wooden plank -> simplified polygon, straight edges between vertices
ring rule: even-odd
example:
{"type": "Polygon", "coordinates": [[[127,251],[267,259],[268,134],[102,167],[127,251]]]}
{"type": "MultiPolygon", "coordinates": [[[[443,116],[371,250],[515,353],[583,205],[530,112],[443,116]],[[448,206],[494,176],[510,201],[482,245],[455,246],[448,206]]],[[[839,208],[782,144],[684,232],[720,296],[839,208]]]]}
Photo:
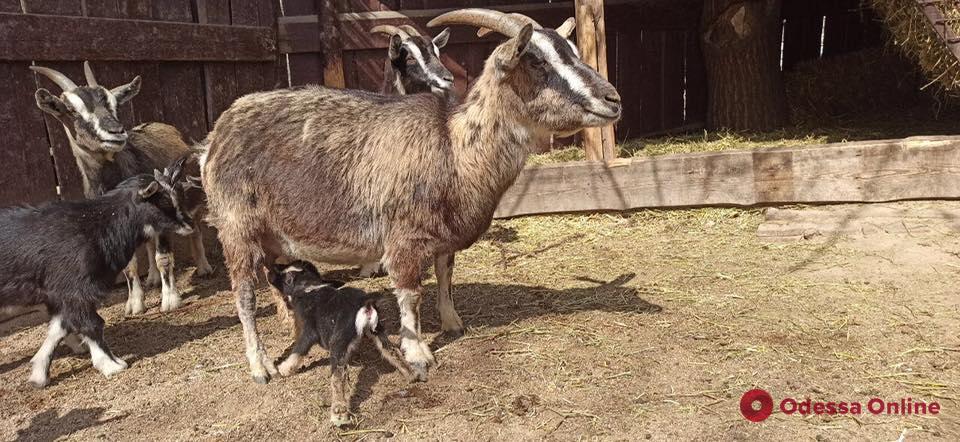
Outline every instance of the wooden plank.
{"type": "MultiPolygon", "coordinates": [[[[62,124],[52,116],[43,112],[32,103],[29,111],[42,115],[44,120],[47,139],[51,147],[61,198],[67,200],[78,200],[84,198],[82,184],[82,179],[68,139],[62,124]]],[[[46,62],[40,61],[36,64],[60,71],[75,81],[81,81],[83,77],[81,65],[76,62],[46,62]]],[[[34,90],[41,87],[51,91],[54,95],[59,95],[61,91],[57,85],[44,76],[34,75],[36,83],[34,90]]]]}
{"type": "Polygon", "coordinates": [[[7,13],[20,13],[22,12],[20,0],[0,0],[0,12],[7,13]]]}
{"type": "Polygon", "coordinates": [[[657,207],[752,206],[764,204],[878,202],[918,199],[960,199],[960,137],[914,137],[900,140],[885,140],[803,147],[676,155],[647,158],[619,159],[607,164],[583,162],[533,167],[524,170],[502,199],[495,216],[499,218],[523,215],[585,211],[626,210],[657,207]]]}
{"type": "Polygon", "coordinates": [[[57,198],[56,185],[56,177],[41,111],[36,107],[34,98],[35,78],[29,74],[28,63],[0,63],[0,77],[6,80],[0,84],[0,127],[4,128],[4,141],[0,146],[0,162],[5,170],[0,175],[0,206],[7,206],[13,204],[31,204],[57,198]]]}
{"type": "Polygon", "coordinates": [[[684,31],[670,31],[665,32],[662,51],[661,72],[662,87],[661,98],[661,119],[664,129],[682,126],[684,119],[684,63],[686,38],[684,31]]]}
{"type": "MultiPolygon", "coordinates": [[[[229,107],[238,95],[238,88],[235,65],[227,62],[204,63],[205,92],[208,127],[212,127],[221,113],[229,107]]],[[[229,0],[198,0],[198,18],[201,24],[229,24],[231,20],[229,0]]]]}
{"type": "Polygon", "coordinates": [[[75,0],[25,0],[20,3],[23,5],[23,12],[30,14],[42,14],[71,15],[78,16],[82,14],[82,3],[75,0]]]}
{"type": "Polygon", "coordinates": [[[813,241],[823,241],[834,240],[838,236],[863,238],[878,235],[906,235],[914,237],[932,234],[942,236],[944,232],[960,232],[960,211],[941,207],[925,207],[912,202],[909,206],[864,206],[860,205],[819,208],[791,209],[769,208],[765,210],[765,220],[757,229],[757,236],[765,241],[782,242],[802,240],[813,241]]]}
{"type": "MultiPolygon", "coordinates": [[[[324,61],[320,53],[319,38],[319,27],[317,15],[317,6],[313,0],[283,0],[284,14],[288,16],[313,16],[313,25],[304,25],[302,31],[306,34],[310,34],[316,40],[312,43],[315,49],[307,51],[287,51],[289,86],[312,84],[318,84],[322,81],[324,61]]],[[[278,44],[280,35],[283,31],[283,27],[279,27],[279,22],[286,19],[286,17],[278,17],[278,44]]]]}
{"type": "Polygon", "coordinates": [[[665,31],[643,31],[639,53],[625,54],[629,57],[636,57],[642,60],[641,78],[630,80],[642,83],[641,108],[641,133],[661,131],[664,129],[663,113],[662,108],[664,91],[663,86],[663,78],[664,72],[662,66],[665,37],[665,31]]]}
{"type": "MultiPolygon", "coordinates": [[[[386,40],[369,34],[368,30],[376,25],[387,24],[409,24],[433,32],[425,27],[427,22],[438,15],[456,8],[364,12],[360,13],[342,13],[338,15],[341,26],[343,50],[386,48],[386,40]]],[[[278,19],[278,47],[281,53],[311,53],[321,51],[317,15],[300,15],[287,9],[287,16],[278,19]]],[[[649,0],[606,0],[605,14],[607,18],[607,26],[611,31],[623,27],[636,28],[640,27],[662,29],[667,18],[648,14],[649,8],[640,8],[649,0]]],[[[512,4],[494,8],[506,12],[518,12],[531,16],[545,26],[556,27],[574,13],[573,2],[512,4]]],[[[481,41],[496,41],[501,37],[492,35],[480,40],[476,36],[476,30],[469,27],[454,26],[450,38],[450,43],[469,43],[481,41]]],[[[666,28],[683,29],[695,25],[696,21],[682,21],[666,28]]],[[[688,8],[683,13],[683,18],[697,20],[688,8]]],[[[679,5],[668,10],[684,10],[679,5]]],[[[692,1],[683,0],[684,5],[692,1]]]]}
{"type": "Polygon", "coordinates": [[[686,96],[684,125],[705,123],[708,95],[706,70],[700,44],[699,32],[695,31],[686,31],[685,70],[684,74],[685,80],[685,90],[686,96]]]}
{"type": "Polygon", "coordinates": [[[99,18],[0,13],[0,60],[155,60],[178,61],[271,61],[276,59],[274,31],[270,28],[256,27],[203,25],[142,20],[123,20],[99,18]],[[62,32],[67,28],[72,32],[62,32]]]}

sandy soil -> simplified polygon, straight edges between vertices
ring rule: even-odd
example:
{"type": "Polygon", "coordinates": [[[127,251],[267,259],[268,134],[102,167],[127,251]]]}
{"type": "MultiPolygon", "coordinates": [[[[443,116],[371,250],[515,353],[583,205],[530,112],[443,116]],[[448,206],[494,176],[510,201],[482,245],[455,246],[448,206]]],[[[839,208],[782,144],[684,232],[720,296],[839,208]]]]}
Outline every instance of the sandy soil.
{"type": "MultiPolygon", "coordinates": [[[[438,336],[439,322],[433,303],[434,280],[429,280],[424,326],[440,363],[428,383],[408,384],[367,345],[353,367],[355,428],[335,431],[327,423],[328,374],[325,353],[316,349],[303,372],[256,386],[247,375],[238,321],[221,265],[218,278],[191,280],[189,267],[181,278],[188,305],[173,314],[157,313],[158,291],[148,296],[150,310],[146,316],[123,319],[121,303],[103,307],[109,342],[132,366],[108,381],[92,368],[88,359],[61,350],[52,367],[52,384],[40,391],[26,385],[30,360],[45,332],[35,314],[0,323],[0,439],[46,440],[57,439],[273,440],[278,438],[438,440],[737,440],[960,439],[960,300],[956,283],[960,267],[960,236],[950,231],[913,235],[875,234],[768,245],[756,238],[761,212],[715,209],[606,215],[538,217],[496,222],[486,238],[458,257],[455,292],[459,311],[471,330],[457,341],[438,336]],[[785,397],[830,401],[898,400],[904,397],[941,403],[942,411],[936,416],[845,415],[813,416],[788,415],[777,411],[762,424],[745,421],[738,408],[741,395],[754,387],[770,391],[776,404],[785,397]]],[[[260,298],[259,324],[271,353],[279,356],[291,342],[265,292],[260,298]]],[[[383,278],[351,282],[370,291],[386,289],[389,282],[383,278]]],[[[388,296],[382,308],[395,331],[396,307],[388,296]]]]}

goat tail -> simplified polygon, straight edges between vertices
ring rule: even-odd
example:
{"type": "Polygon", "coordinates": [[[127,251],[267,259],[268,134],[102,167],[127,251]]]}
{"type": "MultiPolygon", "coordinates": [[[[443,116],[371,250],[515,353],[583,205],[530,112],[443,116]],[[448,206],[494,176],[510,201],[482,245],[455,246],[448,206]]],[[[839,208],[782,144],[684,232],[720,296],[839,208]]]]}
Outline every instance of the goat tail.
{"type": "Polygon", "coordinates": [[[355,324],[357,335],[362,337],[367,332],[376,332],[379,324],[379,314],[375,304],[379,297],[379,296],[372,296],[368,295],[364,300],[364,303],[357,313],[355,319],[355,324]]]}

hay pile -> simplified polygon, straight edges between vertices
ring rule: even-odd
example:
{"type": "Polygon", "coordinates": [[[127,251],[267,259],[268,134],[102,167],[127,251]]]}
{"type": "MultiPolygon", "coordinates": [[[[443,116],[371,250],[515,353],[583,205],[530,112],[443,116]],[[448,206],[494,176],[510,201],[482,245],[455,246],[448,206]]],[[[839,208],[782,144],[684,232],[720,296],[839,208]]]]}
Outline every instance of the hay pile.
{"type": "MultiPolygon", "coordinates": [[[[869,0],[869,2],[880,15],[894,36],[894,41],[905,53],[918,62],[931,82],[939,85],[941,90],[948,95],[960,97],[960,63],[937,34],[915,1],[893,0],[869,0]]],[[[960,19],[960,11],[954,1],[943,1],[940,6],[946,18],[954,20],[960,19]]],[[[952,27],[955,33],[960,34],[960,21],[952,21],[947,25],[952,27]]]]}
{"type": "Polygon", "coordinates": [[[801,125],[817,125],[867,114],[872,114],[883,109],[901,109],[919,104],[930,98],[932,94],[918,91],[928,82],[913,63],[897,51],[886,48],[871,48],[826,58],[808,60],[800,63],[791,71],[785,73],[785,85],[793,123],[801,125]]]}

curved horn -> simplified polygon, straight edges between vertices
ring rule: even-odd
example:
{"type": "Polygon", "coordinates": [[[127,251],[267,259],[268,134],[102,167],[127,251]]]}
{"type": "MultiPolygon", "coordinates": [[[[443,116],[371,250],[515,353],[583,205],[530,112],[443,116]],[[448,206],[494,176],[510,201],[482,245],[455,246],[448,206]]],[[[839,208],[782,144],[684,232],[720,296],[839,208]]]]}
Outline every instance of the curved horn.
{"type": "Polygon", "coordinates": [[[420,32],[415,28],[413,26],[407,25],[400,25],[399,28],[405,31],[411,36],[421,36],[420,32]]]}
{"type": "Polygon", "coordinates": [[[476,8],[468,8],[447,12],[431,20],[427,26],[432,27],[443,25],[454,24],[470,25],[482,28],[486,28],[509,37],[515,37],[526,24],[530,24],[539,29],[541,26],[528,17],[518,14],[505,14],[499,11],[476,8]]]}
{"type": "Polygon", "coordinates": [[[31,70],[47,77],[56,84],[64,91],[71,91],[77,88],[75,83],[63,74],[55,70],[49,68],[38,66],[30,66],[31,70]]]}
{"type": "Polygon", "coordinates": [[[84,61],[83,65],[85,77],[89,87],[90,86],[93,87],[98,86],[94,73],[90,65],[89,61],[84,61]]]}
{"type": "Polygon", "coordinates": [[[407,40],[410,36],[406,31],[402,29],[392,25],[378,25],[369,30],[370,33],[381,33],[389,35],[398,35],[407,40]]]}
{"type": "Polygon", "coordinates": [[[574,17],[570,17],[560,26],[555,30],[559,35],[564,38],[569,38],[574,30],[576,26],[576,21],[574,17]]]}

